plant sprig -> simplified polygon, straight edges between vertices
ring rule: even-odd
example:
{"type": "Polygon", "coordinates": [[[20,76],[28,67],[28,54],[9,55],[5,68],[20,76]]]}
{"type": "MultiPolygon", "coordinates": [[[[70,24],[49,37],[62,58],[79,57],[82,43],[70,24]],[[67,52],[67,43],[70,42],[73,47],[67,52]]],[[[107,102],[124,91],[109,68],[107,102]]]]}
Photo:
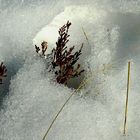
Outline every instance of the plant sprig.
{"type": "Polygon", "coordinates": [[[6,66],[3,64],[3,61],[0,65],[0,84],[4,84],[2,82],[3,78],[7,76],[6,74],[7,70],[6,66]]]}
{"type": "Polygon", "coordinates": [[[43,57],[48,58],[46,57],[52,55],[51,59],[52,58],[50,65],[51,65],[51,71],[54,71],[56,76],[56,81],[61,84],[67,84],[68,80],[70,80],[72,78],[80,76],[84,71],[85,70],[80,70],[81,66],[80,64],[77,64],[77,66],[75,66],[79,58],[82,53],[83,44],[82,44],[80,49],[74,53],[73,52],[75,48],[75,46],[73,46],[68,49],[68,47],[66,46],[69,41],[69,39],[70,35],[68,34],[70,26],[73,25],[69,21],[61,27],[58,32],[59,34],[58,40],[57,40],[56,44],[56,48],[54,48],[52,49],[52,53],[48,55],[45,55],[46,50],[47,52],[48,45],[46,41],[43,41],[40,49],[39,47],[35,45],[36,53],[37,51],[38,55],[40,50],[41,52],[40,56],[43,57]]]}

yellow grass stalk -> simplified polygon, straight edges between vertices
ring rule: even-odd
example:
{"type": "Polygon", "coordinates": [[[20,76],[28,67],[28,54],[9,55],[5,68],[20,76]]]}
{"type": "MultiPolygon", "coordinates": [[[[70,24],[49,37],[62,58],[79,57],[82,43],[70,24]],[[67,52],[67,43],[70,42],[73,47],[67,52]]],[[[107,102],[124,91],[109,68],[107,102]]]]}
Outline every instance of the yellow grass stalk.
{"type": "MultiPolygon", "coordinates": [[[[77,89],[73,92],[71,94],[62,106],[55,116],[48,128],[42,140],[48,139],[47,138],[47,137],[52,127],[56,120],[57,119],[64,108],[73,96],[75,94],[81,90],[94,76],[95,75],[98,73],[103,72],[105,68],[103,67],[100,69],[98,69],[92,72],[92,74],[88,74],[87,77],[85,77],[77,89]]],[[[105,67],[107,68],[105,69],[110,69],[111,68],[110,65],[105,67]]]]}
{"type": "Polygon", "coordinates": [[[130,72],[131,66],[131,62],[128,62],[128,72],[127,85],[127,89],[126,98],[125,111],[124,125],[123,132],[123,134],[126,135],[126,129],[127,119],[128,115],[127,117],[128,111],[128,103],[129,95],[130,81],[130,72]]]}
{"type": "Polygon", "coordinates": [[[62,106],[54,118],[49,127],[42,140],[45,140],[47,138],[48,134],[52,127],[54,123],[64,108],[69,101],[75,93],[76,93],[90,80],[86,78],[82,81],[84,82],[81,82],[81,83],[77,89],[73,92],[62,106]]]}
{"type": "Polygon", "coordinates": [[[91,49],[91,46],[87,35],[83,27],[82,26],[82,30],[86,39],[89,46],[91,49]]]}

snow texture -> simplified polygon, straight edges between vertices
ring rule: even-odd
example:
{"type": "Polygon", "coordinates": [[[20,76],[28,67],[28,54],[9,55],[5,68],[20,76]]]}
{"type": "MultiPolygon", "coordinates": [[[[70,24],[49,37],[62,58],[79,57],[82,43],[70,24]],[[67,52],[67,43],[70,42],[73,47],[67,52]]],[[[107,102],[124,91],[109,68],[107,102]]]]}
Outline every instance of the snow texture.
{"type": "MultiPolygon", "coordinates": [[[[89,81],[81,91],[73,96],[73,97],[64,109],[54,124],[47,138],[49,140],[140,140],[140,135],[139,131],[140,127],[140,98],[139,94],[140,90],[139,75],[140,65],[140,45],[140,32],[139,28],[140,24],[140,1],[138,0],[83,0],[76,1],[72,0],[54,0],[50,1],[46,0],[0,0],[0,62],[3,61],[8,70],[8,77],[4,79],[4,84],[0,86],[0,140],[41,140],[55,115],[63,104],[75,89],[54,83],[54,75],[46,70],[47,62],[37,56],[33,44],[39,45],[43,40],[47,40],[49,46],[48,53],[54,48],[58,35],[58,29],[69,20],[72,24],[70,31],[70,41],[68,44],[70,47],[74,45],[79,49],[80,45],[84,42],[84,50],[80,62],[86,71],[85,77],[91,77],[89,81]],[[129,99],[128,117],[127,124],[127,131],[126,136],[123,136],[123,128],[127,75],[127,62],[131,60],[131,81],[129,99]],[[89,39],[88,43],[81,28],[83,27],[89,39]]],[[[77,82],[73,81],[74,86],[77,82]]],[[[81,79],[78,84],[83,80],[81,79]]]]}

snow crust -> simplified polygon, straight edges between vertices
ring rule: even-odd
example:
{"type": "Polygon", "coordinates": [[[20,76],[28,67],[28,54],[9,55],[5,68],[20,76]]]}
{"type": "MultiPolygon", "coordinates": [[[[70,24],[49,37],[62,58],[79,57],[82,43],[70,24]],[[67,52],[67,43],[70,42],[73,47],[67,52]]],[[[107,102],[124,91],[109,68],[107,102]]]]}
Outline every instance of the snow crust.
{"type": "Polygon", "coordinates": [[[0,140],[35,140],[42,139],[53,118],[62,105],[74,90],[58,84],[53,81],[54,75],[46,70],[47,63],[36,55],[32,42],[39,45],[42,40],[46,39],[49,43],[50,48],[54,47],[58,34],[58,29],[68,20],[73,23],[70,31],[71,37],[69,46],[76,45],[78,49],[81,43],[84,43],[84,53],[82,57],[81,62],[86,71],[86,78],[90,74],[91,79],[82,90],[73,97],[57,119],[48,136],[48,140],[136,140],[140,139],[139,129],[140,127],[140,110],[139,108],[140,98],[139,94],[140,90],[139,82],[140,58],[139,54],[140,52],[139,42],[140,38],[139,34],[140,16],[139,10],[140,0],[133,1],[129,0],[120,1],[110,0],[97,0],[87,1],[83,0],[77,1],[50,1],[40,0],[23,1],[18,0],[8,1],[0,0],[0,61],[4,61],[8,71],[8,76],[4,81],[4,85],[0,86],[0,140]],[[129,103],[127,129],[127,135],[123,137],[123,131],[124,111],[126,91],[127,69],[127,63],[131,58],[131,85],[129,97],[129,103]],[[90,47],[81,29],[81,25],[85,29],[90,43],[90,47]]]}

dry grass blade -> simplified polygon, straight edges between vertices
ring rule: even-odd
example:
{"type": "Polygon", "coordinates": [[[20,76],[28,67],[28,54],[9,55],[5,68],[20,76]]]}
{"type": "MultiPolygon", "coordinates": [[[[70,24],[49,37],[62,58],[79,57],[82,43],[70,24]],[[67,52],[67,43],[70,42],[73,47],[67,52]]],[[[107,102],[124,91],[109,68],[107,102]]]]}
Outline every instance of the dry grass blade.
{"type": "Polygon", "coordinates": [[[89,46],[91,49],[91,44],[90,43],[87,35],[83,27],[82,26],[82,30],[86,39],[89,46]]]}
{"type": "MultiPolygon", "coordinates": [[[[56,120],[59,116],[61,112],[62,112],[64,108],[73,96],[75,94],[85,86],[94,76],[95,75],[98,73],[103,72],[104,68],[104,67],[100,69],[98,69],[92,72],[92,74],[90,74],[85,78],[84,79],[79,86],[69,97],[60,109],[54,118],[49,127],[47,130],[47,131],[44,136],[42,140],[45,140],[47,137],[52,127],[56,120]]],[[[111,67],[109,66],[105,67],[108,69],[111,67]]]]}
{"type": "Polygon", "coordinates": [[[128,106],[129,90],[130,84],[130,74],[131,64],[132,63],[128,62],[128,73],[127,86],[127,91],[126,98],[125,111],[125,116],[124,123],[123,134],[126,135],[126,128],[127,120],[128,106]]]}
{"type": "Polygon", "coordinates": [[[85,84],[91,79],[86,78],[82,81],[84,82],[81,82],[80,86],[72,93],[63,105],[58,112],[51,123],[49,127],[42,140],[45,140],[47,138],[48,134],[50,131],[53,125],[60,114],[66,105],[70,100],[73,96],[75,94],[84,86],[85,86],[85,84]]]}

